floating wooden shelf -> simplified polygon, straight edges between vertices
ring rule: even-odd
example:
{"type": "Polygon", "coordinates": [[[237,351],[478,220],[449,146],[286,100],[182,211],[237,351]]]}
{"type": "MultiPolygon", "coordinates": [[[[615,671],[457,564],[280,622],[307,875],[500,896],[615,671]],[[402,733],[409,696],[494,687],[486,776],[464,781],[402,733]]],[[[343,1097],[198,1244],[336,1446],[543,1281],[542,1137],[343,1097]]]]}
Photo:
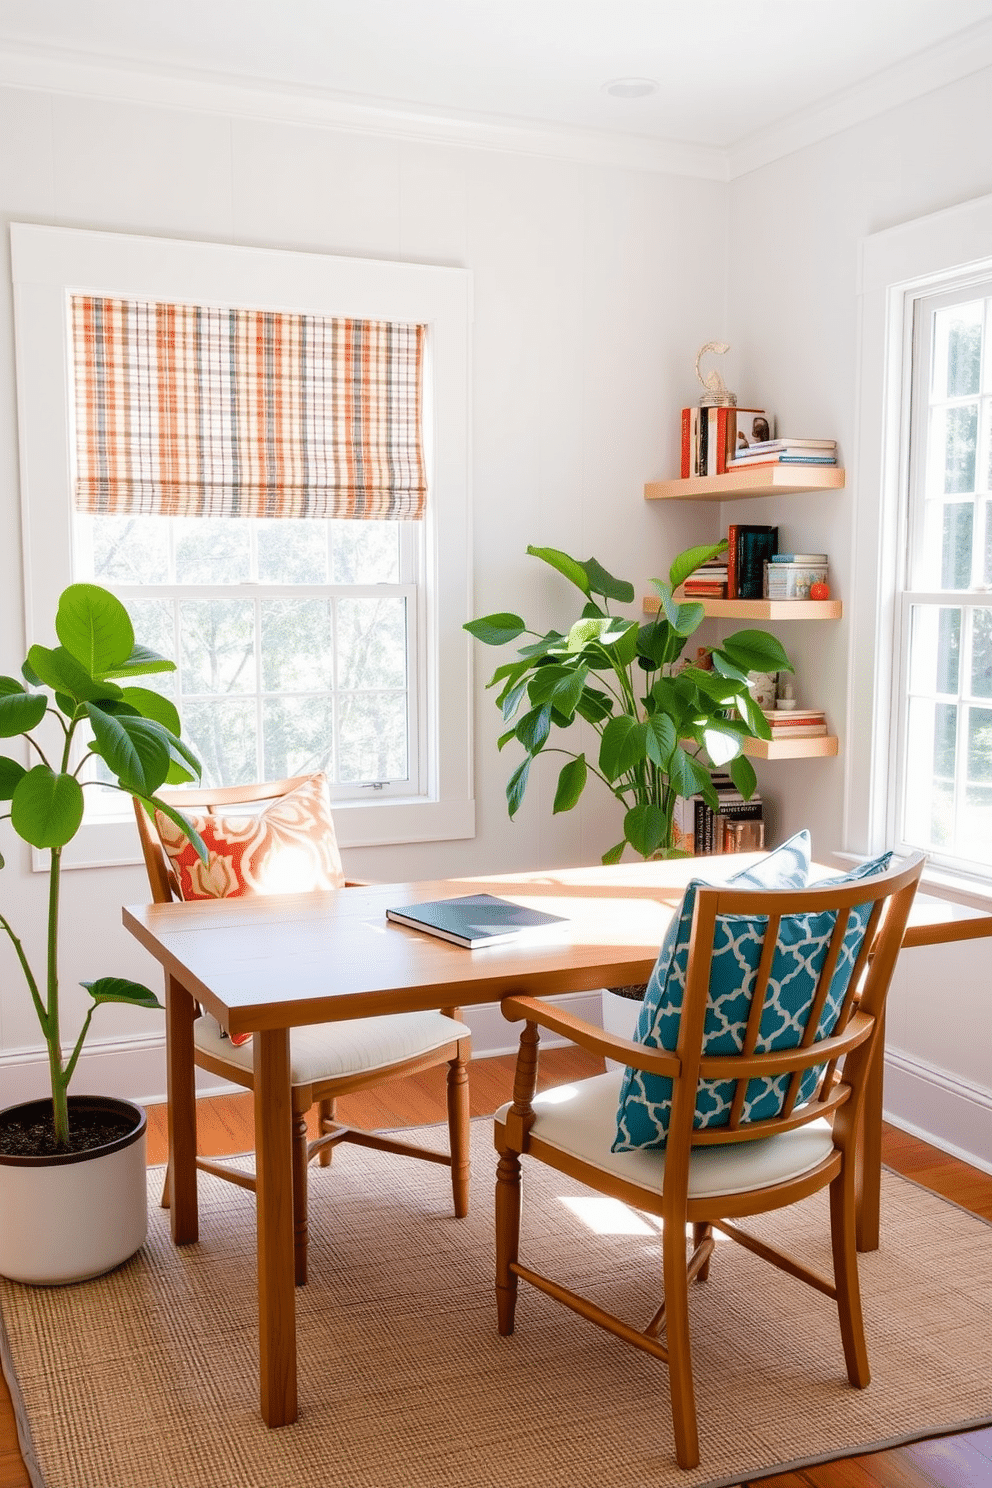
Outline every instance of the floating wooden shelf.
{"type": "Polygon", "coordinates": [[[761,739],[746,739],[742,741],[743,753],[753,758],[773,760],[836,756],[839,750],[839,738],[832,736],[814,736],[794,739],[776,738],[770,741],[761,739]]]}
{"type": "Polygon", "coordinates": [[[844,488],[846,472],[841,467],[808,465],[777,465],[748,470],[737,470],[721,475],[651,482],[645,483],[644,496],[646,500],[727,500],[844,488]]]}
{"type": "MultiPolygon", "coordinates": [[[[689,599],[679,590],[675,593],[678,602],[690,602],[702,604],[706,617],[772,620],[834,620],[842,618],[843,607],[841,600],[780,600],[758,599],[733,600],[710,598],[689,599]]],[[[643,601],[644,614],[656,614],[660,608],[660,599],[655,596],[646,596],[643,601]]]]}

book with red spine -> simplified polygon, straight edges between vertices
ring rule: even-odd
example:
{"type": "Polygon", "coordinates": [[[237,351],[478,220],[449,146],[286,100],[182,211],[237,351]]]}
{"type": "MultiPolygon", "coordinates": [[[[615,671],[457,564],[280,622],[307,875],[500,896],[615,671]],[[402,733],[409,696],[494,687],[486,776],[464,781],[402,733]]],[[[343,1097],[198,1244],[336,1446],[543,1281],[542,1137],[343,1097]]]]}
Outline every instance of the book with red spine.
{"type": "Polygon", "coordinates": [[[727,574],[727,599],[734,599],[738,597],[737,590],[737,524],[732,524],[728,527],[727,574]]]}
{"type": "Polygon", "coordinates": [[[681,457],[680,472],[682,480],[688,478],[692,473],[692,456],[693,452],[692,439],[692,408],[688,407],[681,410],[681,457]]]}

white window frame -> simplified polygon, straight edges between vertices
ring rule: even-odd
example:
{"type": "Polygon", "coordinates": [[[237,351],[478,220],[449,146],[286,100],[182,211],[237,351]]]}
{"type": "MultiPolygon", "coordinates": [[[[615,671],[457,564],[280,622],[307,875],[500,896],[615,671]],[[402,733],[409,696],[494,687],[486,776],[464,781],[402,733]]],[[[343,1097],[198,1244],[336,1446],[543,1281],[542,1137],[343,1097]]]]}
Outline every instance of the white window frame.
{"type": "MultiPolygon", "coordinates": [[[[433,457],[426,518],[425,570],[421,587],[417,691],[425,777],[417,795],[341,802],[335,806],[335,825],[342,848],[467,838],[475,835],[472,765],[471,652],[464,622],[471,616],[469,418],[469,350],[472,286],[468,270],[19,224],[11,225],[27,643],[50,644],[58,595],[72,579],[71,416],[72,387],[67,302],[70,292],[422,323],[428,325],[429,358],[425,405],[433,457]]],[[[84,825],[62,859],[67,868],[140,862],[133,823],[84,825]]]]}
{"type": "MultiPolygon", "coordinates": [[[[992,196],[986,196],[866,238],[861,245],[859,272],[860,339],[858,428],[852,566],[854,576],[849,661],[849,695],[844,830],[845,847],[854,854],[872,854],[892,845],[896,789],[892,758],[899,718],[893,706],[905,664],[899,598],[905,577],[909,507],[909,437],[914,318],[917,302],[947,289],[976,285],[992,276],[992,196]]],[[[992,896],[992,879],[988,874],[928,869],[924,877],[935,888],[943,887],[960,899],[984,903],[992,896]]]]}

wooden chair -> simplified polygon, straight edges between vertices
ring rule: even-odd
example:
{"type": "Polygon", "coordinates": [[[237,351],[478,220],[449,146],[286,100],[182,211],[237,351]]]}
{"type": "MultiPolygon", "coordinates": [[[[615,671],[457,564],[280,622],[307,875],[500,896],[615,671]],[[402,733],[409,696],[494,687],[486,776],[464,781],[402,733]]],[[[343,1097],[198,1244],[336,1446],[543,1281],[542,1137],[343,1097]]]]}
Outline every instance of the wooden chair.
{"type": "Polygon", "coordinates": [[[848,1379],[863,1388],[870,1379],[860,1300],[855,1237],[855,1147],[870,1066],[882,1056],[881,1035],[886,994],[923,864],[919,854],[897,869],[860,883],[775,893],[709,888],[697,891],[677,1051],[670,1052],[617,1038],[531,997],[507,997],[501,1007],[510,1021],[526,1020],[518,1054],[513,1101],[495,1114],[495,1143],[500,1155],[496,1190],[498,1327],[502,1335],[513,1333],[518,1278],[523,1278],[590,1321],[668,1363],[677,1461],[685,1469],[699,1464],[689,1329],[689,1282],[707,1280],[715,1229],[836,1301],[848,1379]],[[663,1221],[663,1302],[644,1327],[633,1326],[519,1261],[521,1156],[542,1162],[663,1221]],[[569,1099],[535,1097],[540,1026],[547,1028],[592,1052],[673,1080],[670,1125],[665,1149],[612,1153],[621,1070],[575,1083],[569,1099]],[[754,1053],[782,916],[836,910],[837,917],[799,1048],[754,1053]],[[742,1052],[735,1055],[703,1056],[704,1025],[717,915],[768,916],[742,1052]],[[829,1184],[833,1279],[819,1274],[736,1226],[734,1220],[791,1205],[829,1184]],[[830,1036],[812,1044],[852,906],[872,903],[864,940],[835,1026],[830,1036]],[[789,1075],[781,1111],[777,1118],[746,1124],[740,1118],[749,1080],[789,1075]],[[698,1083],[704,1079],[735,1082],[727,1125],[693,1130],[698,1083]],[[800,1107],[795,1100],[804,1070],[825,1065],[812,1099],[800,1107]],[[691,1256],[686,1258],[687,1224],[692,1224],[691,1256]]]}
{"type": "MultiPolygon", "coordinates": [[[[468,1211],[470,1129],[467,1065],[471,1050],[469,1028],[461,1022],[458,1009],[344,1020],[292,1030],[293,1180],[296,1284],[307,1282],[307,1167],[313,1156],[328,1167],[335,1144],[347,1142],[450,1166],[455,1215],[463,1218],[468,1211]],[[335,1118],[336,1098],[402,1075],[415,1073],[447,1062],[447,1100],[450,1152],[446,1154],[341,1124],[335,1118]],[[306,1116],[315,1101],[320,1106],[318,1139],[308,1142],[306,1116]]],[[[238,806],[253,808],[286,795],[305,781],[304,776],[271,783],[229,788],[159,791],[158,798],[184,811],[217,814],[238,806]]],[[[251,1043],[236,1048],[209,1015],[202,1014],[194,1024],[195,1064],[250,1091],[254,1083],[251,1043]]],[[[136,821],[154,903],[165,903],[181,898],[178,881],[146,809],[134,798],[136,821]]],[[[198,1156],[197,1167],[254,1192],[255,1175],[237,1172],[198,1156]]],[[[171,1163],[161,1204],[169,1206],[171,1163]]]]}

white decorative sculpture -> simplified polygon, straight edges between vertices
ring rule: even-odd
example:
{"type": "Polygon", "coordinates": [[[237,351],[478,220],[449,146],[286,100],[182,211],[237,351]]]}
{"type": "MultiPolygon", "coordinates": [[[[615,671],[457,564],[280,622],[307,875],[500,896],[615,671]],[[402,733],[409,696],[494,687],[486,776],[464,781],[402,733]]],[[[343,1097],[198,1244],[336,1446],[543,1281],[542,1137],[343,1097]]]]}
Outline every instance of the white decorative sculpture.
{"type": "Polygon", "coordinates": [[[715,370],[709,371],[704,377],[700,370],[700,363],[704,355],[708,353],[724,354],[731,349],[728,343],[712,341],[703,345],[697,355],[695,367],[697,377],[705,391],[699,401],[701,406],[737,406],[737,396],[728,390],[720,373],[715,370]]]}

